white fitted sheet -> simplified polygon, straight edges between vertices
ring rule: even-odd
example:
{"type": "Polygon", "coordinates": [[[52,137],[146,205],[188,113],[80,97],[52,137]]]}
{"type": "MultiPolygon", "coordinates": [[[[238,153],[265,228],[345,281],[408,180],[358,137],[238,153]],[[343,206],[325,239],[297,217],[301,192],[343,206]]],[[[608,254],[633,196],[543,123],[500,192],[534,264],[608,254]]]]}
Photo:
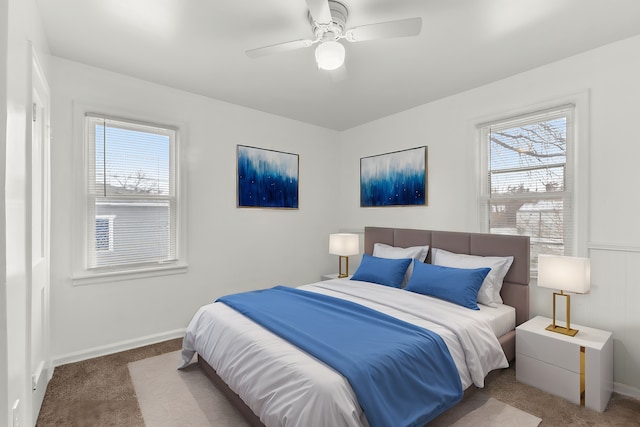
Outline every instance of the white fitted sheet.
{"type": "Polygon", "coordinates": [[[480,317],[484,318],[488,323],[496,336],[499,337],[515,329],[516,317],[516,312],[515,308],[504,304],[497,304],[497,307],[489,307],[482,304],[478,304],[480,311],[480,317]]]}
{"type": "MultiPolygon", "coordinates": [[[[348,382],[341,374],[222,303],[213,303],[199,309],[187,329],[183,343],[181,367],[189,365],[196,351],[244,401],[267,427],[312,425],[317,426],[368,426],[367,421],[348,382]]],[[[491,370],[509,367],[502,349],[487,320],[490,316],[443,301],[399,289],[344,279],[336,279],[303,286],[301,289],[350,300],[436,332],[444,339],[459,372],[464,389],[473,384],[483,388],[485,375],[491,370]]]]}

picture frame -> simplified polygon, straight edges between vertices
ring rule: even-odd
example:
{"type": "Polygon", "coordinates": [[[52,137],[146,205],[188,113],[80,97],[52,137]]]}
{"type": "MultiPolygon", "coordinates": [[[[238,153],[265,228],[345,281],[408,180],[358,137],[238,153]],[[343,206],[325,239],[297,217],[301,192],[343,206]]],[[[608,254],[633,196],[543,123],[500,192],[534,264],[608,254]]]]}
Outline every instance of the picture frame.
{"type": "Polygon", "coordinates": [[[360,207],[412,206],[427,206],[427,145],[414,148],[360,158],[360,207]]]}
{"type": "Polygon", "coordinates": [[[243,145],[237,145],[237,208],[244,208],[299,209],[299,155],[285,152],[243,145]]]}

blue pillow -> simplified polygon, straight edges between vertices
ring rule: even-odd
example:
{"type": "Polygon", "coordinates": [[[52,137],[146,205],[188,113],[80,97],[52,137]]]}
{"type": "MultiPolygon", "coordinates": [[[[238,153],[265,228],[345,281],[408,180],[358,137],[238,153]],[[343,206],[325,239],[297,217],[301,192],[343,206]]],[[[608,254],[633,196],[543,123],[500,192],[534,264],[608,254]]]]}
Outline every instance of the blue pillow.
{"type": "Polygon", "coordinates": [[[421,263],[414,263],[414,268],[413,273],[405,289],[414,292],[442,299],[471,309],[478,310],[477,299],[478,292],[491,268],[464,269],[434,265],[420,262],[421,263]]]}
{"type": "Polygon", "coordinates": [[[411,258],[392,259],[375,257],[364,253],[361,263],[358,268],[350,280],[358,280],[393,287],[399,288],[403,282],[405,273],[412,260],[411,258]]]}

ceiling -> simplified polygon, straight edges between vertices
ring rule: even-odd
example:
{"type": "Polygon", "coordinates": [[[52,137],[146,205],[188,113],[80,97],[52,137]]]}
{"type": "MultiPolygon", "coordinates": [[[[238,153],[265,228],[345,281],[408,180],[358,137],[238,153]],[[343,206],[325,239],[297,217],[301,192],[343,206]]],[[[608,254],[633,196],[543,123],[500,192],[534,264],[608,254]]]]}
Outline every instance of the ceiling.
{"type": "Polygon", "coordinates": [[[245,50],[293,40],[312,38],[305,0],[36,0],[53,55],[224,101],[336,130],[343,130],[512,75],[640,33],[640,0],[342,0],[350,12],[346,28],[374,23],[418,17],[422,17],[422,32],[417,36],[346,44],[345,68],[335,71],[318,70],[314,58],[314,47],[253,59],[246,56],[245,50]]]}

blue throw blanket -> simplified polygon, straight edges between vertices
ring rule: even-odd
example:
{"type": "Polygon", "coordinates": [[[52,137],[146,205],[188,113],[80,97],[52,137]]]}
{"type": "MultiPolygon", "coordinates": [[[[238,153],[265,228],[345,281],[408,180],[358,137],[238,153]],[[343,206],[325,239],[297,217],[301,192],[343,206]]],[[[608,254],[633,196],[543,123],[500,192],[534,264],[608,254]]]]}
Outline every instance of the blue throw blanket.
{"type": "Polygon", "coordinates": [[[340,372],[349,382],[371,426],[376,427],[422,426],[461,400],[463,394],[461,381],[453,360],[442,338],[435,333],[355,303],[324,295],[292,288],[277,286],[273,288],[225,296],[217,299],[340,372]]]}

